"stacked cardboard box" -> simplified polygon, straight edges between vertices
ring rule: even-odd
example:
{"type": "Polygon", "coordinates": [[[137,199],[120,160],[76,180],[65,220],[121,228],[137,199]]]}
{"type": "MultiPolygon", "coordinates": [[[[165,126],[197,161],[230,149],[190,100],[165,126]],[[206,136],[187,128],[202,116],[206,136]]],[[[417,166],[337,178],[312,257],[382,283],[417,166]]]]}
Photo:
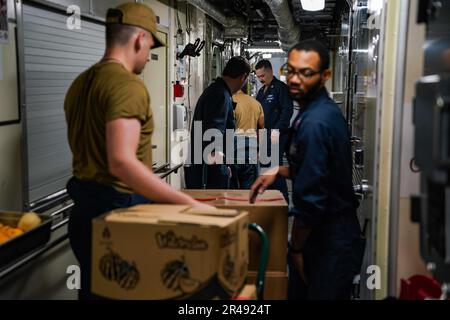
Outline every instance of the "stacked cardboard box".
{"type": "MultiPolygon", "coordinates": [[[[249,190],[193,190],[187,189],[182,191],[202,202],[222,208],[249,211],[249,221],[256,223],[262,227],[267,234],[269,239],[269,258],[266,271],[266,298],[273,297],[278,297],[275,299],[285,299],[287,296],[287,267],[286,263],[287,257],[288,224],[288,205],[280,192],[276,190],[267,190],[264,194],[259,196],[254,204],[249,203],[249,190]]],[[[249,235],[249,270],[255,273],[258,269],[261,249],[261,239],[252,231],[249,235]]]]}
{"type": "MultiPolygon", "coordinates": [[[[268,271],[265,276],[264,291],[264,300],[283,300],[287,299],[288,281],[287,272],[268,271]]],[[[252,284],[256,283],[257,273],[258,272],[250,271],[249,270],[247,278],[247,283],[252,284]]]]}
{"type": "Polygon", "coordinates": [[[93,220],[92,292],[98,296],[114,299],[210,299],[215,298],[228,299],[236,296],[245,283],[248,261],[248,213],[232,210],[196,211],[187,206],[163,205],[141,205],[129,208],[117,210],[93,220]]]}

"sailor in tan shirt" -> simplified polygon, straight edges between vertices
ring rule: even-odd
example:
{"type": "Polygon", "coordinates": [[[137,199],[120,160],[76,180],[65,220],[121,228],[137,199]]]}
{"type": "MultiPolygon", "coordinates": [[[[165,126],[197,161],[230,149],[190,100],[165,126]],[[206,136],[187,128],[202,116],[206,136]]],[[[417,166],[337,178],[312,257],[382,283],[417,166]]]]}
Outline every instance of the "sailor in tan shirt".
{"type": "Polygon", "coordinates": [[[80,299],[93,299],[90,290],[91,258],[91,223],[92,219],[112,210],[150,202],[190,205],[199,208],[205,208],[205,204],[201,203],[173,188],[153,173],[152,168],[151,139],[154,129],[153,114],[150,104],[150,97],[144,83],[138,75],[142,72],[147,62],[152,48],[164,46],[164,41],[158,38],[156,16],[151,8],[143,4],[129,2],[108,10],[106,18],[106,49],[103,59],[78,76],[73,82],[67,93],[64,106],[68,129],[68,139],[73,157],[73,176],[67,184],[67,190],[74,203],[71,212],[68,228],[70,244],[81,268],[81,289],[78,294],[80,299]]]}
{"type": "Polygon", "coordinates": [[[264,115],[262,105],[254,98],[240,90],[233,97],[233,101],[237,104],[234,112],[236,127],[236,150],[237,154],[236,159],[237,163],[234,169],[234,178],[232,182],[232,188],[243,189],[249,189],[257,177],[258,173],[257,157],[258,151],[258,129],[264,129],[264,115]]]}

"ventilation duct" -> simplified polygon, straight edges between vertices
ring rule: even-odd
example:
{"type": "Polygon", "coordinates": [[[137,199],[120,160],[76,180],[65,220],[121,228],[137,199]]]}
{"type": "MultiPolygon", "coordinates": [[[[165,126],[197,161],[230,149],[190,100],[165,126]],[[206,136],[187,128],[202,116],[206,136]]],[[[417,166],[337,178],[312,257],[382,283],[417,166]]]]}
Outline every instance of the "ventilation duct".
{"type": "Polygon", "coordinates": [[[230,28],[244,28],[247,24],[243,19],[231,18],[226,16],[215,6],[204,0],[187,0],[188,3],[199,9],[225,27],[230,28]]]}
{"type": "Polygon", "coordinates": [[[293,46],[300,40],[300,30],[299,26],[295,22],[293,16],[289,8],[288,0],[263,0],[269,7],[278,24],[278,29],[281,46],[284,51],[287,51],[293,46]]]}

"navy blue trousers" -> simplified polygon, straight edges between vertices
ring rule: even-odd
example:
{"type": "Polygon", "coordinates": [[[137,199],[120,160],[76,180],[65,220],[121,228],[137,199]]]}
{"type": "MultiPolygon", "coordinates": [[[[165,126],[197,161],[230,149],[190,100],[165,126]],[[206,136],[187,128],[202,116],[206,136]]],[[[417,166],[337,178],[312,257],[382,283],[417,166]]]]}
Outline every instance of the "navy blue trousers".
{"type": "Polygon", "coordinates": [[[92,231],[91,220],[105,213],[115,209],[128,207],[140,204],[150,203],[150,201],[140,195],[121,193],[117,191],[112,187],[104,185],[91,181],[82,181],[73,177],[67,184],[67,192],[74,202],[69,221],[68,229],[70,244],[75,255],[80,265],[81,277],[81,289],[79,292],[79,299],[83,300],[93,298],[90,292],[91,284],[91,273],[92,231]]]}
{"type": "Polygon", "coordinates": [[[345,222],[329,223],[312,230],[310,236],[305,244],[303,255],[304,256],[305,272],[308,281],[308,285],[302,280],[297,271],[293,266],[288,254],[288,261],[289,280],[288,289],[288,299],[293,300],[349,300],[351,296],[354,276],[361,273],[362,260],[364,252],[365,240],[361,238],[361,233],[359,224],[355,215],[354,220],[345,222]]]}
{"type": "Polygon", "coordinates": [[[252,185],[255,181],[257,177],[258,171],[258,165],[252,164],[235,164],[233,168],[231,183],[231,189],[250,189],[252,185]]]}
{"type": "Polygon", "coordinates": [[[198,164],[184,167],[186,189],[203,189],[205,183],[205,189],[230,189],[230,180],[229,175],[228,166],[223,164],[221,165],[196,165],[198,164]]]}
{"type": "MultiPolygon", "coordinates": [[[[285,178],[281,176],[277,176],[275,182],[267,189],[272,190],[279,190],[283,195],[287,203],[289,204],[289,199],[287,183],[285,178]]],[[[279,152],[278,161],[277,165],[283,166],[283,160],[287,143],[288,137],[286,133],[280,134],[279,143],[279,152]]],[[[271,149],[270,130],[268,130],[267,145],[268,148],[267,153],[270,158],[271,156],[271,149]]],[[[275,164],[271,163],[270,165],[264,164],[266,165],[261,165],[262,168],[267,167],[273,166],[275,164]]]]}
{"type": "Polygon", "coordinates": [[[256,136],[237,135],[235,141],[235,155],[234,157],[235,163],[232,167],[231,189],[250,189],[258,176],[258,142],[256,136]]]}

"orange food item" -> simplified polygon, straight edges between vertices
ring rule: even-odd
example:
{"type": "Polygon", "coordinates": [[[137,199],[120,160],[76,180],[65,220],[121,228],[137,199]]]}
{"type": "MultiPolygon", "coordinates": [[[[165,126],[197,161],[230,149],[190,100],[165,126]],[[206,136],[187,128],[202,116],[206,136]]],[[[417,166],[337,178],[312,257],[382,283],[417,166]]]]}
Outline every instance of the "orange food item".
{"type": "Polygon", "coordinates": [[[19,221],[17,225],[17,228],[22,229],[20,230],[26,231],[30,230],[36,227],[41,224],[42,220],[41,219],[36,213],[32,212],[28,212],[28,213],[23,214],[19,221]]]}
{"type": "Polygon", "coordinates": [[[0,233],[0,244],[1,244],[9,240],[9,237],[8,237],[4,234],[1,232],[0,233]]]}
{"type": "Polygon", "coordinates": [[[24,232],[20,229],[16,228],[9,228],[6,234],[11,238],[22,234],[24,232]]]}
{"type": "Polygon", "coordinates": [[[2,242],[4,242],[14,237],[21,235],[23,232],[22,230],[18,228],[14,228],[6,225],[0,225],[0,233],[1,237],[0,240],[5,238],[7,239],[2,242]]]}
{"type": "Polygon", "coordinates": [[[0,233],[4,233],[2,234],[7,235],[6,233],[9,227],[10,226],[2,225],[0,227],[0,233]]]}

